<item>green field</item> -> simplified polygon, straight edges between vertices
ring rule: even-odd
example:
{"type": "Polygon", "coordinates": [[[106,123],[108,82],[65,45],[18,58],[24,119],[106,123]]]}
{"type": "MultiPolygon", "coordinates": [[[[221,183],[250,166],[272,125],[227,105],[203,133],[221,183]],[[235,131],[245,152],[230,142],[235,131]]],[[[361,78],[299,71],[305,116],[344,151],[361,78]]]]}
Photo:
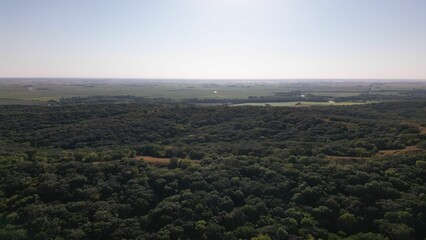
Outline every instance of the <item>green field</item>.
{"type": "Polygon", "coordinates": [[[58,100],[59,98],[98,96],[119,96],[130,95],[139,97],[156,98],[168,98],[176,101],[193,98],[204,99],[246,99],[250,97],[273,96],[278,92],[287,92],[300,91],[304,94],[312,94],[317,96],[340,97],[357,96],[361,94],[400,95],[405,92],[415,89],[426,90],[426,82],[381,82],[377,83],[369,82],[283,82],[230,82],[232,81],[216,83],[217,81],[204,82],[200,81],[164,81],[142,80],[138,81],[120,80],[103,80],[99,79],[87,80],[78,79],[74,80],[36,79],[38,80],[26,79],[0,79],[0,103],[9,104],[11,100],[15,100],[38,101],[58,100]]]}
{"type": "MultiPolygon", "coordinates": [[[[3,98],[31,100],[39,100],[46,101],[52,99],[58,99],[62,97],[89,96],[105,95],[106,96],[129,95],[154,98],[169,98],[174,100],[178,100],[190,98],[216,98],[220,99],[235,98],[246,98],[250,96],[264,96],[271,95],[277,90],[277,86],[263,85],[226,85],[204,84],[174,84],[170,83],[158,84],[95,84],[91,85],[63,84],[43,84],[0,84],[0,96],[3,98]]],[[[283,86],[278,88],[279,91],[289,91],[294,88],[287,88],[283,86]]]]}
{"type": "Polygon", "coordinates": [[[48,105],[48,102],[45,101],[33,100],[15,99],[1,98],[0,99],[0,105],[48,105]]]}
{"type": "Polygon", "coordinates": [[[375,103],[373,102],[268,102],[266,103],[250,103],[234,104],[231,106],[266,106],[283,107],[287,106],[289,107],[293,107],[314,106],[334,106],[355,105],[364,104],[375,103]]]}

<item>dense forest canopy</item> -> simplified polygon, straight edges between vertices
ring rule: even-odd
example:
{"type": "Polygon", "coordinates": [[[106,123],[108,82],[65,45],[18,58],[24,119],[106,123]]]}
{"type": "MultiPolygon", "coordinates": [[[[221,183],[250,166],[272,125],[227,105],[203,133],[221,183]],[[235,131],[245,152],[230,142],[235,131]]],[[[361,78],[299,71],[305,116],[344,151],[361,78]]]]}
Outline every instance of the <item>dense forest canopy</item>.
{"type": "Polygon", "coordinates": [[[59,106],[0,106],[0,239],[402,239],[425,239],[426,233],[426,101],[391,102],[348,106],[306,107],[200,106],[162,101],[133,103],[75,104],[59,106]],[[168,160],[168,164],[159,166],[149,162],[160,158],[168,160]]]}

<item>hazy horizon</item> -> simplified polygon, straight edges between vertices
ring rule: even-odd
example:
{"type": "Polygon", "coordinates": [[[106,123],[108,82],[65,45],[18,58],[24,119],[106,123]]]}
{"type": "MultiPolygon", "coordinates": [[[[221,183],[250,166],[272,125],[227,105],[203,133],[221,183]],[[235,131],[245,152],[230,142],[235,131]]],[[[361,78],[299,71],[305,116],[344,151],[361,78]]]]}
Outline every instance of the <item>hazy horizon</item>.
{"type": "Polygon", "coordinates": [[[319,80],[342,81],[350,80],[371,81],[426,81],[426,1],[418,0],[401,1],[395,0],[349,1],[329,0],[230,0],[203,1],[199,0],[129,1],[84,1],[46,0],[21,2],[0,0],[0,78],[21,78],[92,79],[156,79],[261,81],[292,80],[319,80]]]}
{"type": "Polygon", "coordinates": [[[76,82],[74,81],[91,82],[103,82],[113,83],[116,81],[134,83],[154,82],[165,83],[230,83],[228,84],[237,83],[273,83],[271,84],[280,83],[316,83],[314,82],[323,83],[426,83],[426,79],[354,79],[346,78],[348,79],[330,78],[276,78],[272,79],[260,78],[241,78],[237,79],[225,78],[116,78],[94,77],[0,77],[0,82],[9,80],[16,81],[38,81],[43,82],[58,81],[59,84],[62,81],[69,81],[76,82]]]}

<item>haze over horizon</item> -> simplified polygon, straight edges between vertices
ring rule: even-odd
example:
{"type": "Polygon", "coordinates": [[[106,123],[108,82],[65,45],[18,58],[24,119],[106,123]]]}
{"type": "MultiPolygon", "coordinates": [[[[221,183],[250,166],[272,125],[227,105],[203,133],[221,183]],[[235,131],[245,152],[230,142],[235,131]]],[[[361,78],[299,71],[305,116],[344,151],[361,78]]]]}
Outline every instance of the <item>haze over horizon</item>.
{"type": "Polygon", "coordinates": [[[330,0],[226,0],[204,1],[200,0],[124,1],[107,0],[103,1],[66,0],[14,1],[0,0],[0,77],[124,78],[161,79],[399,79],[426,80],[426,1],[420,0],[401,1],[397,0],[348,1],[330,0]]]}

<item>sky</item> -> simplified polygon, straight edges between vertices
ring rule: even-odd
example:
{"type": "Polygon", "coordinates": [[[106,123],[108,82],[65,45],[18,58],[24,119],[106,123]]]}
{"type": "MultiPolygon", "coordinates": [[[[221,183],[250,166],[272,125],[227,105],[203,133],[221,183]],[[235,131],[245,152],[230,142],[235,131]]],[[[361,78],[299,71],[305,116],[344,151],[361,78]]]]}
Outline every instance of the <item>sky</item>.
{"type": "Polygon", "coordinates": [[[426,0],[71,0],[0,0],[0,77],[42,77],[135,78],[280,79],[426,79],[426,0]]]}

